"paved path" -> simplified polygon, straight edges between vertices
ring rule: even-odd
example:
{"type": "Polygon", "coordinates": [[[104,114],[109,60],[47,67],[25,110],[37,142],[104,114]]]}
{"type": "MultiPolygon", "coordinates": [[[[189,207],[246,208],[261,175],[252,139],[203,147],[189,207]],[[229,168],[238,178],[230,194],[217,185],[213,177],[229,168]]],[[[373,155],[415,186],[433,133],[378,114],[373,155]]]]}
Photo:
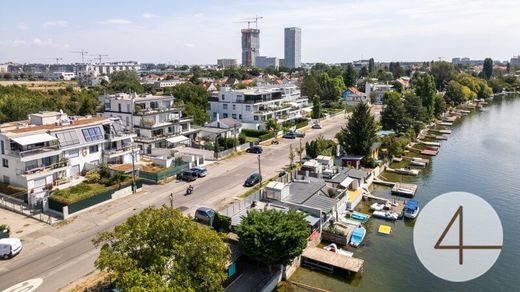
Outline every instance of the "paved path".
{"type": "MultiPolygon", "coordinates": [[[[24,252],[9,261],[0,261],[0,291],[29,279],[42,278],[44,283],[35,291],[55,291],[79,279],[94,269],[93,261],[97,258],[98,252],[91,243],[92,238],[101,231],[110,230],[116,225],[122,223],[130,216],[149,206],[170,205],[169,194],[174,193],[174,207],[183,207],[183,213],[193,215],[197,207],[206,206],[219,210],[236,200],[238,196],[247,190],[242,185],[247,176],[258,169],[257,154],[244,154],[237,157],[218,162],[208,166],[208,176],[193,182],[194,192],[191,196],[183,196],[188,183],[176,181],[165,185],[146,185],[143,192],[105,204],[75,216],[60,224],[45,227],[22,237],[24,244],[24,252]]],[[[264,179],[274,176],[280,169],[289,163],[288,152],[290,143],[296,149],[300,140],[282,140],[279,145],[264,146],[264,152],[261,156],[261,168],[264,179]]],[[[345,123],[345,116],[341,115],[322,122],[322,130],[309,129],[302,140],[302,144],[322,135],[326,138],[332,138],[345,123]]]]}

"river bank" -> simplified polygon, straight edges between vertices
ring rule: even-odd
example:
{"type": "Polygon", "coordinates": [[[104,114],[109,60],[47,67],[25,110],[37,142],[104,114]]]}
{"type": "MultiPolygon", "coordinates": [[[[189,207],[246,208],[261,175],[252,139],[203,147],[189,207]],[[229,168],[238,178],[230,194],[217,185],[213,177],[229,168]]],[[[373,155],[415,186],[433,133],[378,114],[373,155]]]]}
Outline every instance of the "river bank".
{"type": "MultiPolygon", "coordinates": [[[[409,176],[383,172],[383,177],[388,180],[419,185],[416,197],[422,206],[440,194],[451,191],[466,191],[474,193],[485,199],[494,207],[501,218],[504,230],[504,250],[493,268],[481,277],[467,283],[453,283],[440,280],[428,272],[417,259],[413,246],[413,221],[403,221],[387,222],[375,219],[369,221],[364,246],[356,250],[355,256],[365,259],[365,266],[362,276],[347,280],[301,268],[293,276],[290,280],[331,291],[414,291],[418,290],[457,291],[483,291],[496,290],[511,291],[520,285],[520,279],[515,276],[520,270],[517,264],[520,260],[519,244],[520,238],[520,228],[516,223],[520,204],[517,195],[520,191],[520,181],[515,170],[520,163],[520,137],[518,128],[520,124],[520,99],[509,96],[497,96],[494,102],[489,104],[487,112],[474,111],[466,117],[453,122],[451,135],[448,140],[441,141],[441,150],[421,172],[419,176],[409,176]],[[383,236],[376,232],[380,224],[391,225],[392,231],[391,235],[383,236]]],[[[393,199],[388,187],[374,185],[370,188],[373,195],[393,199]]],[[[283,287],[280,291],[306,291],[297,287],[283,287]]],[[[367,208],[364,202],[360,208],[367,208]]]]}

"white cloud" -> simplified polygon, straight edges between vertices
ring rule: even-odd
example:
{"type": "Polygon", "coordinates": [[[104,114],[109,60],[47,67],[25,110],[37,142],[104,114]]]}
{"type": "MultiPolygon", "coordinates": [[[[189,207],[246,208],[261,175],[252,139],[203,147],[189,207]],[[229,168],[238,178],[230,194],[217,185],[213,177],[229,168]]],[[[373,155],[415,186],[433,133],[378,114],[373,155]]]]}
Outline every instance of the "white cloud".
{"type": "Polygon", "coordinates": [[[197,13],[193,15],[195,16],[193,17],[201,17],[205,15],[202,13],[197,13]]]}
{"type": "Polygon", "coordinates": [[[70,45],[68,44],[60,44],[53,41],[53,39],[44,39],[37,37],[34,38],[30,40],[19,39],[0,41],[0,47],[14,48],[23,47],[37,47],[41,48],[45,47],[52,48],[61,48],[65,49],[70,47],[70,45]]]}
{"type": "Polygon", "coordinates": [[[132,22],[132,21],[125,19],[109,19],[107,20],[98,22],[101,24],[114,25],[124,25],[131,24],[132,22]]]}
{"type": "Polygon", "coordinates": [[[158,18],[159,16],[155,14],[147,12],[148,13],[143,13],[142,16],[142,18],[147,19],[158,18]]]}
{"type": "Polygon", "coordinates": [[[63,28],[68,26],[68,22],[64,20],[57,20],[55,21],[48,21],[43,24],[43,27],[46,28],[57,27],[61,27],[63,28]]]}
{"type": "Polygon", "coordinates": [[[192,48],[196,46],[195,45],[191,43],[185,43],[184,46],[188,48],[192,48]]]}
{"type": "Polygon", "coordinates": [[[10,40],[0,41],[0,47],[7,47],[14,48],[26,45],[28,43],[24,40],[17,39],[15,40],[10,40]]]}
{"type": "Polygon", "coordinates": [[[24,23],[19,23],[17,27],[17,29],[22,30],[28,30],[30,28],[28,24],[24,23]]]}

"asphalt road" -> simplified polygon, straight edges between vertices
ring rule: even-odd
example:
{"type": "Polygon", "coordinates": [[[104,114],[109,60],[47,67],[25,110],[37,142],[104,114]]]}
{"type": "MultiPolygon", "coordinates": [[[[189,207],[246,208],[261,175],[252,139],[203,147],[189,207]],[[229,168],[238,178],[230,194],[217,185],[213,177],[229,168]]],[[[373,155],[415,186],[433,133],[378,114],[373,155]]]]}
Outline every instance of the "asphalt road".
{"type": "MultiPolygon", "coordinates": [[[[142,192],[95,208],[75,216],[70,222],[56,226],[50,226],[38,232],[31,237],[24,240],[24,249],[21,254],[10,260],[0,262],[0,290],[16,292],[12,287],[30,279],[40,278],[44,281],[35,291],[56,291],[83,277],[94,269],[94,262],[99,252],[92,244],[91,240],[99,232],[109,230],[123,222],[130,216],[149,206],[170,205],[169,194],[173,193],[173,203],[175,208],[181,208],[185,214],[193,214],[198,207],[205,206],[219,210],[235,200],[248,189],[242,186],[248,175],[258,170],[258,155],[245,153],[239,156],[212,164],[208,168],[208,175],[192,183],[194,191],[191,196],[183,196],[188,183],[178,181],[163,185],[147,185],[142,192]]],[[[261,156],[261,169],[264,179],[274,176],[280,169],[289,164],[289,145],[293,143],[293,149],[298,147],[301,139],[289,140],[284,139],[280,144],[267,146],[261,156]]],[[[302,145],[320,135],[331,139],[345,123],[345,116],[341,115],[322,122],[322,130],[310,129],[306,131],[306,137],[302,139],[302,145]]],[[[26,288],[25,292],[34,291],[26,288]]]]}

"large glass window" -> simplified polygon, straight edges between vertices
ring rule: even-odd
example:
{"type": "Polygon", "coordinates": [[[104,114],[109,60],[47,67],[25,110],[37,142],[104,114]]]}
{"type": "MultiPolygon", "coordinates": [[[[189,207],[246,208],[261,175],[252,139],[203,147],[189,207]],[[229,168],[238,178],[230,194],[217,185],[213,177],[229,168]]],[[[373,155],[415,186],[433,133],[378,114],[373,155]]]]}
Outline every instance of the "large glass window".
{"type": "Polygon", "coordinates": [[[75,131],[65,131],[67,132],[62,132],[56,133],[56,136],[61,144],[59,145],[63,147],[77,144],[81,143],[80,142],[75,131]]]}
{"type": "Polygon", "coordinates": [[[89,146],[89,153],[95,153],[99,152],[99,148],[98,145],[91,145],[93,146],[89,146]]]}
{"type": "Polygon", "coordinates": [[[100,128],[98,127],[91,127],[93,128],[82,129],[83,134],[86,141],[89,142],[95,141],[103,139],[103,136],[100,128]]]}

